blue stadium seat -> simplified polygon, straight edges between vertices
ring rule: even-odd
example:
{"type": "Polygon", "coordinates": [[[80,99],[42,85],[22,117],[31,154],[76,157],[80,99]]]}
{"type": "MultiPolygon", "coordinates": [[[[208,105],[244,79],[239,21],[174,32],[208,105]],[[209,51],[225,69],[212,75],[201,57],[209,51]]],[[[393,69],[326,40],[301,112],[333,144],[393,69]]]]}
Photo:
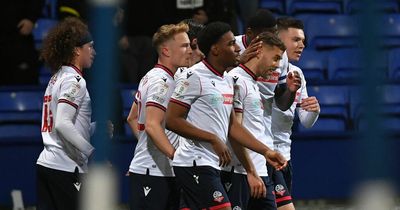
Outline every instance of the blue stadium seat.
{"type": "Polygon", "coordinates": [[[388,73],[388,78],[391,80],[400,80],[400,48],[397,48],[390,51],[388,57],[388,64],[389,68],[388,73]]]}
{"type": "Polygon", "coordinates": [[[41,111],[43,92],[41,91],[0,91],[0,113],[17,112],[36,112],[41,111]]]}
{"type": "Polygon", "coordinates": [[[349,93],[348,86],[319,85],[313,86],[308,86],[308,96],[315,96],[318,100],[321,108],[321,112],[318,120],[314,126],[310,129],[306,129],[301,126],[298,127],[299,132],[304,132],[327,131],[344,131],[348,128],[349,106],[349,93]]]}
{"type": "Polygon", "coordinates": [[[41,116],[41,108],[43,93],[42,91],[0,91],[0,138],[8,138],[27,137],[40,136],[41,116]]]}
{"type": "Polygon", "coordinates": [[[315,81],[319,80],[320,81],[325,80],[326,76],[327,62],[327,58],[326,53],[317,51],[310,49],[305,49],[302,54],[300,59],[298,62],[294,62],[292,63],[300,68],[301,68],[305,76],[307,82],[308,81],[315,81]]]}
{"type": "Polygon", "coordinates": [[[328,79],[331,80],[337,80],[335,81],[344,80],[355,79],[361,70],[361,52],[357,49],[351,48],[349,49],[336,49],[331,51],[328,56],[328,79]]]}
{"type": "Polygon", "coordinates": [[[380,21],[381,25],[381,30],[380,30],[382,37],[381,41],[383,41],[383,47],[390,48],[400,48],[400,14],[387,14],[383,16],[383,21],[380,21]]]}
{"type": "MultiPolygon", "coordinates": [[[[380,12],[391,13],[395,13],[399,12],[399,7],[398,2],[397,2],[394,0],[380,0],[374,5],[374,9],[380,12]]],[[[361,11],[361,8],[364,2],[357,0],[347,0],[349,1],[345,1],[344,10],[347,14],[352,14],[357,13],[361,11]]]]}
{"type": "Polygon", "coordinates": [[[307,88],[309,96],[315,96],[318,100],[320,104],[321,108],[321,115],[328,115],[335,116],[347,119],[349,114],[348,105],[349,107],[349,91],[348,86],[342,85],[314,85],[307,88]]]}
{"type": "Polygon", "coordinates": [[[296,130],[300,133],[308,133],[315,132],[313,133],[332,132],[343,132],[347,130],[347,125],[345,120],[339,118],[331,117],[320,116],[315,124],[310,128],[306,128],[301,125],[298,126],[298,130],[296,130]]]}
{"type": "Polygon", "coordinates": [[[259,3],[259,8],[267,9],[274,13],[284,14],[285,12],[284,2],[281,0],[260,0],[259,3]]]}
{"type": "Polygon", "coordinates": [[[357,27],[353,18],[349,16],[345,15],[315,15],[307,18],[307,21],[305,27],[305,31],[307,39],[307,47],[319,50],[322,50],[336,48],[353,47],[357,46],[357,38],[358,34],[357,27]]]}
{"type": "Polygon", "coordinates": [[[127,117],[130,111],[132,105],[135,98],[136,88],[131,87],[121,88],[122,103],[123,105],[123,113],[125,118],[127,117]]]}
{"type": "Polygon", "coordinates": [[[39,69],[39,84],[42,85],[47,85],[52,75],[50,69],[43,65],[39,69]]]}
{"type": "Polygon", "coordinates": [[[39,18],[41,19],[38,19],[33,29],[32,33],[34,38],[35,44],[36,49],[40,49],[41,47],[42,42],[51,28],[53,28],[58,22],[57,20],[53,19],[39,18]]]}
{"type": "Polygon", "coordinates": [[[383,88],[382,93],[383,91],[383,113],[385,114],[392,115],[390,114],[396,115],[400,115],[400,89],[400,85],[390,84],[386,85],[384,85],[383,88]]]}
{"type": "Polygon", "coordinates": [[[288,0],[286,1],[287,5],[287,13],[292,15],[302,13],[318,13],[323,14],[330,13],[334,13],[338,14],[342,13],[342,5],[341,0],[288,0]]]}

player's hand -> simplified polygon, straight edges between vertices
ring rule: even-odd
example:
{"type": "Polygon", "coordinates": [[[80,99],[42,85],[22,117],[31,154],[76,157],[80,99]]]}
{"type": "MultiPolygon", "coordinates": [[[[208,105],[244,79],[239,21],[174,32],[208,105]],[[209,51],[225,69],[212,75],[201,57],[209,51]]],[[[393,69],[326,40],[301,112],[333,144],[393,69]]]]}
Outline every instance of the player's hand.
{"type": "Polygon", "coordinates": [[[297,71],[293,71],[288,73],[288,76],[286,81],[287,87],[291,92],[296,92],[301,86],[301,79],[300,75],[297,71]]]}
{"type": "Polygon", "coordinates": [[[287,166],[287,160],[278,152],[271,150],[270,150],[266,152],[264,156],[269,164],[275,168],[276,170],[280,170],[287,166]]]}
{"type": "Polygon", "coordinates": [[[223,167],[229,165],[229,164],[231,161],[231,155],[228,148],[224,142],[217,137],[212,141],[211,145],[218,156],[219,158],[219,166],[223,167]]]}
{"type": "Polygon", "coordinates": [[[247,178],[250,190],[250,193],[251,197],[256,198],[266,197],[266,189],[265,185],[263,181],[257,174],[251,173],[247,173],[247,178]]]}
{"type": "Polygon", "coordinates": [[[310,97],[302,99],[301,104],[300,102],[300,107],[306,111],[312,112],[316,112],[319,113],[320,111],[320,106],[318,100],[317,101],[316,97],[312,96],[313,97],[310,97]]]}
{"type": "Polygon", "coordinates": [[[27,36],[27,35],[31,34],[31,33],[33,29],[34,25],[32,21],[28,19],[22,19],[18,24],[17,26],[21,35],[27,36]]]}
{"type": "Polygon", "coordinates": [[[240,56],[239,58],[239,62],[242,64],[246,63],[248,61],[252,58],[256,56],[257,56],[260,51],[262,47],[262,41],[259,41],[259,39],[257,36],[256,38],[252,40],[250,44],[240,56]]]}

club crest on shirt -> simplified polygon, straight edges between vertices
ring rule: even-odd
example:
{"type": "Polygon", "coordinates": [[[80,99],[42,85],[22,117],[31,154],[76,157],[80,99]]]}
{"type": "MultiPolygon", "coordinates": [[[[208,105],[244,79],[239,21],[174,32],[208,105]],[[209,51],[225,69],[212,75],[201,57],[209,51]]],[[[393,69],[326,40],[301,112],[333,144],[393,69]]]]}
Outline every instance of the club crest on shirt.
{"type": "Polygon", "coordinates": [[[225,198],[224,197],[220,191],[214,191],[213,195],[214,201],[219,202],[223,202],[221,201],[225,198]]]}

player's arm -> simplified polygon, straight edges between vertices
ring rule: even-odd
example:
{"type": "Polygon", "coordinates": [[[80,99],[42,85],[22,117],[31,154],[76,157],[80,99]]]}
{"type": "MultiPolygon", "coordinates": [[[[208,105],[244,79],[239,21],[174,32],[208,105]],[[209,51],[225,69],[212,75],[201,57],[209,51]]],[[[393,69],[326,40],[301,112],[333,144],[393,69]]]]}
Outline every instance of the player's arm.
{"type": "Polygon", "coordinates": [[[139,136],[138,121],[138,106],[136,100],[135,100],[131,107],[129,114],[127,118],[127,122],[128,122],[130,128],[138,140],[139,136]]]}
{"type": "Polygon", "coordinates": [[[290,107],[293,103],[296,95],[296,91],[300,88],[301,84],[301,79],[300,74],[296,71],[292,72],[289,72],[286,81],[286,87],[284,84],[278,85],[277,86],[275,90],[275,94],[274,97],[277,107],[283,111],[285,111],[290,108],[290,107]]]}
{"type": "Polygon", "coordinates": [[[309,97],[307,91],[306,85],[306,81],[305,80],[301,81],[305,84],[302,84],[303,87],[301,91],[301,99],[300,106],[301,107],[297,108],[299,117],[301,123],[304,127],[309,128],[313,126],[319,117],[320,109],[319,103],[316,97],[313,96],[309,97]]]}
{"type": "MultiPolygon", "coordinates": [[[[237,142],[235,141],[230,141],[231,145],[234,152],[236,156],[241,163],[245,169],[247,173],[247,178],[250,190],[250,193],[252,197],[256,198],[265,197],[266,195],[266,189],[265,185],[263,181],[258,175],[253,163],[245,147],[244,147],[237,142]]],[[[237,121],[242,124],[242,112],[235,112],[237,121]]]]}
{"type": "Polygon", "coordinates": [[[145,131],[149,136],[152,140],[156,147],[164,154],[171,159],[173,159],[174,154],[175,150],[165,133],[165,129],[164,129],[163,125],[165,114],[165,110],[163,110],[155,106],[151,106],[147,105],[146,108],[146,112],[145,131]]]}
{"type": "Polygon", "coordinates": [[[181,136],[186,138],[191,139],[198,141],[202,141],[210,143],[213,147],[214,151],[216,152],[219,157],[220,161],[220,166],[225,166],[229,164],[231,160],[231,156],[227,147],[215,134],[208,132],[198,128],[187,121],[186,118],[189,111],[189,108],[180,104],[178,105],[179,101],[177,101],[172,99],[169,103],[168,108],[166,114],[166,128],[176,133],[181,136]]]}
{"type": "Polygon", "coordinates": [[[94,147],[86,140],[80,135],[73,122],[77,109],[73,106],[68,103],[59,102],[57,105],[57,112],[55,122],[55,129],[57,133],[61,136],[63,140],[67,141],[71,144],[87,157],[91,157],[90,156],[94,150],[94,147]]]}
{"type": "Polygon", "coordinates": [[[265,145],[259,141],[245,128],[237,121],[233,110],[230,116],[229,135],[230,140],[238,142],[241,145],[258,153],[264,156],[269,163],[274,167],[279,170],[286,166],[287,161],[282,155],[272,150],[265,145]]]}

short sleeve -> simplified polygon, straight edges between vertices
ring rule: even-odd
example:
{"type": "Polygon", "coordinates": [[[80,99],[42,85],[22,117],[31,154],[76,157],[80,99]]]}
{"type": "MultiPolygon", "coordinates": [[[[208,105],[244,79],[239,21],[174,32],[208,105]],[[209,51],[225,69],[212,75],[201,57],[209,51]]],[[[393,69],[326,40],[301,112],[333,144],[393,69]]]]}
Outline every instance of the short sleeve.
{"type": "Polygon", "coordinates": [[[177,82],[176,80],[176,86],[174,91],[172,95],[171,102],[173,102],[181,105],[184,106],[189,109],[190,107],[200,95],[202,90],[201,82],[199,77],[196,73],[191,70],[187,70],[183,75],[182,74],[177,82]]]}
{"type": "Polygon", "coordinates": [[[170,79],[166,77],[162,77],[164,78],[157,78],[154,82],[150,83],[148,87],[147,94],[146,107],[149,106],[154,106],[166,111],[167,106],[173,90],[174,90],[174,84],[173,82],[169,82],[170,79]]]}
{"type": "Polygon", "coordinates": [[[60,90],[58,99],[58,103],[66,103],[78,109],[79,106],[83,100],[86,94],[86,83],[84,79],[79,75],[74,75],[65,78],[60,87],[60,90]]]}
{"type": "Polygon", "coordinates": [[[244,99],[246,95],[246,85],[244,81],[237,75],[233,75],[232,78],[233,78],[234,96],[233,107],[236,113],[237,112],[243,112],[243,110],[244,104],[243,106],[244,99]]]}
{"type": "Polygon", "coordinates": [[[279,67],[281,71],[278,80],[278,85],[286,83],[287,74],[289,66],[288,58],[287,56],[287,52],[285,51],[282,56],[282,58],[279,64],[279,67]]]}

